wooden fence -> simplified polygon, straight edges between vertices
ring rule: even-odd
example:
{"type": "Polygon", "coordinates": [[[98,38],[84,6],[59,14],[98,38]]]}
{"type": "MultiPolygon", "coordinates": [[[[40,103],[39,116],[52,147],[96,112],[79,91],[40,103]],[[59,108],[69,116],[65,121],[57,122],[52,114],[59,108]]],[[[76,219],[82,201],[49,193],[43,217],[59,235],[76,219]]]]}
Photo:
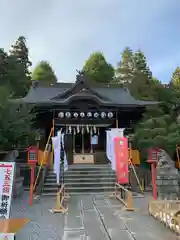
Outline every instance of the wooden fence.
{"type": "Polygon", "coordinates": [[[164,223],[165,226],[171,229],[178,234],[180,234],[180,201],[178,200],[159,200],[155,201],[151,201],[149,204],[149,214],[163,223],[164,223]]]}

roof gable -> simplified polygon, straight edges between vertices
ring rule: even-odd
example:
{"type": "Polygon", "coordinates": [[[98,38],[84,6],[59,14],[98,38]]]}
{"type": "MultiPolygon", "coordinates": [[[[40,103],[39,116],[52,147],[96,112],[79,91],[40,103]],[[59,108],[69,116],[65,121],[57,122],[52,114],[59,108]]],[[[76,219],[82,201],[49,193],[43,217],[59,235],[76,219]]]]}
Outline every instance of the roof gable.
{"type": "Polygon", "coordinates": [[[84,73],[78,73],[80,74],[76,76],[76,81],[71,88],[69,88],[65,91],[60,93],[56,96],[51,99],[52,100],[60,100],[64,99],[75,98],[79,96],[80,97],[92,97],[99,100],[100,101],[111,101],[108,98],[100,94],[96,91],[95,91],[91,88],[87,82],[87,79],[84,73]]]}

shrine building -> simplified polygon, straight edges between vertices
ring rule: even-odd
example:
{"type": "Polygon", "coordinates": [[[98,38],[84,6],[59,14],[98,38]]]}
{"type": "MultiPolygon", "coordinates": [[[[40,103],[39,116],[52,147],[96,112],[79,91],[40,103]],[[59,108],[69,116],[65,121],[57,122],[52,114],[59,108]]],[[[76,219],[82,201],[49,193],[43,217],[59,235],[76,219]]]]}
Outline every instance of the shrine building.
{"type": "Polygon", "coordinates": [[[34,106],[37,113],[35,125],[40,134],[40,146],[43,150],[52,127],[54,124],[55,133],[62,128],[65,134],[65,149],[67,153],[68,164],[83,163],[103,163],[107,162],[106,153],[106,130],[112,128],[125,128],[125,136],[133,132],[133,127],[141,118],[147,106],[158,103],[150,101],[141,101],[134,98],[127,88],[123,88],[119,85],[111,84],[105,84],[89,83],[83,73],[79,73],[76,77],[76,83],[58,83],[47,86],[37,81],[32,81],[32,85],[27,95],[23,98],[14,100],[18,102],[29,104],[34,106]]]}

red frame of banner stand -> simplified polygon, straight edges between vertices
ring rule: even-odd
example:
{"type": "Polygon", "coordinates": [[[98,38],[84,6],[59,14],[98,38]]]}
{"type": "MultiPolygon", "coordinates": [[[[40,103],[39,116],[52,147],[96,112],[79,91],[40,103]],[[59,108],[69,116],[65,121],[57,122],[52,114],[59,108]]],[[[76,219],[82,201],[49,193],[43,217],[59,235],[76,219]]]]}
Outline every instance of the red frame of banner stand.
{"type": "MultiPolygon", "coordinates": [[[[114,148],[115,154],[116,168],[117,180],[118,184],[128,184],[129,182],[129,163],[128,144],[128,138],[124,137],[117,137],[115,138],[114,139],[114,148]]],[[[156,200],[157,198],[157,194],[156,175],[156,168],[158,160],[158,154],[160,150],[161,149],[153,148],[148,150],[148,158],[147,162],[150,164],[151,164],[152,184],[152,194],[154,199],[156,200]]]]}
{"type": "Polygon", "coordinates": [[[29,204],[31,207],[33,203],[33,188],[35,176],[35,169],[38,159],[38,148],[35,146],[31,146],[27,149],[28,155],[27,153],[28,157],[28,165],[30,166],[31,170],[30,186],[29,204]]]}
{"type": "Polygon", "coordinates": [[[154,199],[156,200],[157,198],[157,190],[156,177],[157,173],[156,172],[156,168],[158,160],[158,154],[160,150],[161,149],[156,148],[152,148],[148,150],[148,157],[147,164],[148,162],[151,166],[152,183],[152,194],[154,199]]]}

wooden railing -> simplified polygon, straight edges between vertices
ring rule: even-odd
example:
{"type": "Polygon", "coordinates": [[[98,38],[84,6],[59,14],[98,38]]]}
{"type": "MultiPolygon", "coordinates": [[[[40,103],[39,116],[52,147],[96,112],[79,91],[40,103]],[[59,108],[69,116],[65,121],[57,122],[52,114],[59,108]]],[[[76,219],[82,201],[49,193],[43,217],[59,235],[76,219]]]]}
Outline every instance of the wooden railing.
{"type": "Polygon", "coordinates": [[[45,147],[44,154],[39,167],[37,175],[35,181],[33,188],[34,192],[36,188],[36,186],[37,186],[41,171],[43,166],[44,160],[46,156],[46,154],[48,150],[49,145],[52,135],[53,137],[54,132],[54,128],[52,126],[50,133],[45,147]]]}
{"type": "Polygon", "coordinates": [[[36,191],[36,196],[39,196],[42,192],[44,187],[44,183],[47,176],[47,174],[49,170],[50,165],[51,153],[51,147],[50,144],[47,150],[48,155],[47,156],[47,160],[45,166],[43,167],[42,174],[39,180],[39,183],[37,184],[36,191]]]}
{"type": "Polygon", "coordinates": [[[130,191],[125,187],[124,186],[117,183],[115,185],[115,189],[113,195],[112,193],[111,197],[115,197],[117,200],[121,201],[126,208],[127,211],[134,211],[133,203],[133,199],[132,192],[130,191]]]}
{"type": "Polygon", "coordinates": [[[165,226],[171,229],[178,234],[180,234],[180,201],[178,200],[159,200],[155,201],[151,201],[149,204],[149,214],[160,221],[165,224],[165,226]]]}

